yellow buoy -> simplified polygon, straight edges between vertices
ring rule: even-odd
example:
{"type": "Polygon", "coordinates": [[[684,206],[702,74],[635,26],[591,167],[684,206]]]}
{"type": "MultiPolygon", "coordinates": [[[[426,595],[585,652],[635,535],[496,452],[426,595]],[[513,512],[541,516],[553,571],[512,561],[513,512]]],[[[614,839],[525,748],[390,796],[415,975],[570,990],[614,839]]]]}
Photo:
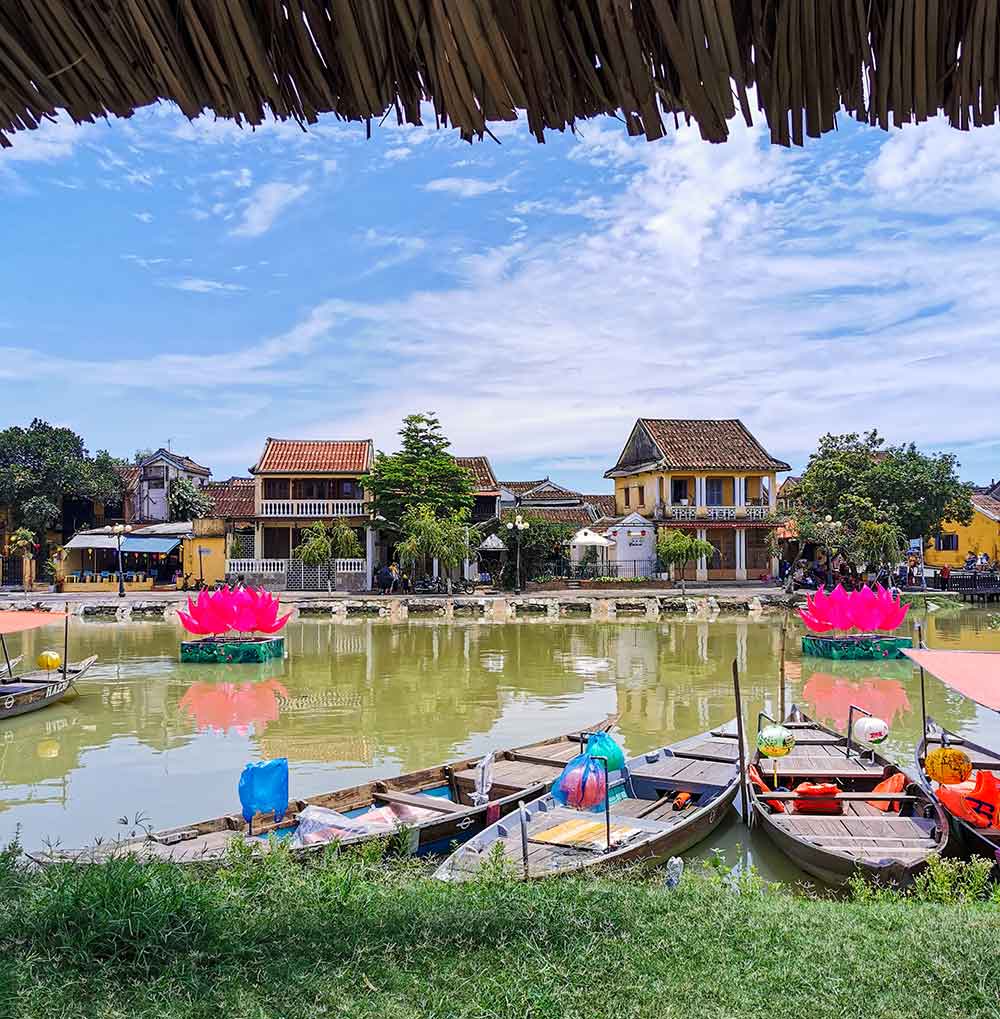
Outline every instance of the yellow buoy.
{"type": "Polygon", "coordinates": [[[36,662],[39,668],[47,671],[51,671],[60,668],[62,661],[61,656],[54,651],[48,650],[40,653],[36,662]]]}
{"type": "Polygon", "coordinates": [[[925,761],[925,771],[931,779],[943,785],[957,784],[963,782],[969,778],[972,772],[972,761],[962,749],[942,746],[932,750],[927,755],[925,761]]]}

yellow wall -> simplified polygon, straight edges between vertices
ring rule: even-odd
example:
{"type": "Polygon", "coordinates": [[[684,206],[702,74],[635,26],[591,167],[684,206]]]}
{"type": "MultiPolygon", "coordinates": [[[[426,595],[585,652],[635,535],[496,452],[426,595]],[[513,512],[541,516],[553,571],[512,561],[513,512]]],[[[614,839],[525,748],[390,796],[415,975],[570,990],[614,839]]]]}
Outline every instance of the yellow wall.
{"type": "Polygon", "coordinates": [[[947,521],[942,527],[943,534],[958,534],[958,549],[954,551],[938,551],[935,547],[933,539],[925,552],[925,563],[937,567],[948,565],[953,568],[963,566],[967,555],[971,551],[977,554],[985,552],[990,556],[991,561],[996,561],[1000,552],[1000,523],[991,519],[974,506],[973,520],[967,525],[947,521]]]}
{"type": "MultiPolygon", "coordinates": [[[[688,503],[694,506],[695,492],[695,475],[689,473],[642,472],[624,477],[614,478],[615,488],[616,510],[618,514],[637,512],[652,512],[659,499],[658,478],[663,478],[664,505],[670,501],[670,487],[674,481],[688,479],[688,503]],[[640,485],[644,486],[644,503],[638,503],[636,488],[640,485]],[[627,486],[630,490],[630,502],[626,508],[624,491],[627,486]]],[[[696,475],[704,478],[723,477],[723,505],[734,505],[734,475],[742,472],[724,471],[706,471],[696,475]]],[[[761,477],[768,478],[771,492],[776,492],[776,475],[756,475],[746,474],[746,496],[748,500],[759,498],[761,493],[761,477]]]]}
{"type": "Polygon", "coordinates": [[[192,539],[186,539],[182,545],[182,573],[190,574],[192,582],[202,576],[209,586],[225,579],[226,549],[226,536],[216,536],[197,536],[192,539]],[[199,546],[208,549],[210,553],[200,558],[198,552],[199,546]],[[203,560],[199,567],[199,558],[203,560]]]}

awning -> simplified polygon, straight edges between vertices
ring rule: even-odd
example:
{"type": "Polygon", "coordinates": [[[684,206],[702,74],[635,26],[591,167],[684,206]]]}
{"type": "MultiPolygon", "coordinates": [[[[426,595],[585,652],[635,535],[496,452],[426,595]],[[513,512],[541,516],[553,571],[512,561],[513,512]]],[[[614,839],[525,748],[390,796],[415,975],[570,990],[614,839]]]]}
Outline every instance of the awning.
{"type": "Polygon", "coordinates": [[[1000,713],[1000,652],[927,649],[904,649],[903,653],[918,665],[933,675],[946,685],[982,705],[1000,713]]]}
{"type": "Polygon", "coordinates": [[[5,635],[32,630],[54,623],[61,622],[65,619],[66,614],[61,612],[26,611],[0,611],[0,635],[5,635]]]}
{"type": "Polygon", "coordinates": [[[117,542],[114,536],[105,534],[80,533],[74,536],[63,547],[68,550],[77,549],[102,549],[117,550],[117,542]]]}
{"type": "Polygon", "coordinates": [[[122,542],[122,551],[129,553],[166,554],[176,549],[181,542],[181,538],[171,537],[148,538],[137,536],[128,536],[122,542]]]}

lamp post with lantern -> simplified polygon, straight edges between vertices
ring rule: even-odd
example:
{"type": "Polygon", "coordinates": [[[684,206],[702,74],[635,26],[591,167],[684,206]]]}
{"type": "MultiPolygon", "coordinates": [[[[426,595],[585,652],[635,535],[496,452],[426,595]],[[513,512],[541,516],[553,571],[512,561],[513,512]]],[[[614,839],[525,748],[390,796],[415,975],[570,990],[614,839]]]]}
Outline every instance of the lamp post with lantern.
{"type": "Polygon", "coordinates": [[[118,598],[124,598],[126,594],[124,576],[122,557],[122,540],[130,533],[132,529],[131,525],[125,524],[117,524],[112,527],[112,534],[115,536],[117,547],[118,589],[118,598]]]}
{"type": "Polygon", "coordinates": [[[842,528],[842,523],[833,519],[831,515],[827,514],[824,520],[825,543],[827,556],[827,586],[831,591],[833,588],[833,543],[842,528]]]}
{"type": "Polygon", "coordinates": [[[522,532],[529,529],[529,523],[523,519],[519,512],[513,521],[508,521],[507,525],[507,529],[513,532],[516,540],[516,567],[515,594],[521,594],[521,546],[522,532]]]}

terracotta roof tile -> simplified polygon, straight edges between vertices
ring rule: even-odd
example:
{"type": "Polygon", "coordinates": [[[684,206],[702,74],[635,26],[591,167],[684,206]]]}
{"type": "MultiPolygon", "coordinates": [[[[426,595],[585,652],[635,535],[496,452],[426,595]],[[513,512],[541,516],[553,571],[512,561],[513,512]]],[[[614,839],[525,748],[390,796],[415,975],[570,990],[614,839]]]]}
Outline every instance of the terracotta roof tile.
{"type": "Polygon", "coordinates": [[[608,516],[614,516],[616,512],[616,503],[614,494],[606,494],[586,495],[581,496],[586,503],[592,506],[597,513],[599,517],[608,516]]]}
{"type": "Polygon", "coordinates": [[[473,457],[455,457],[456,463],[468,470],[473,476],[476,487],[476,494],[483,495],[497,495],[499,491],[499,486],[489,461],[486,456],[475,456],[473,457]]]}
{"type": "Polygon", "coordinates": [[[976,493],[972,495],[971,500],[974,506],[988,516],[997,521],[1000,521],[1000,500],[990,496],[976,493]]]}
{"type": "MultiPolygon", "coordinates": [[[[765,450],[739,419],[645,419],[639,418],[636,424],[643,427],[660,451],[660,457],[665,468],[676,470],[747,470],[788,471],[791,465],[774,458],[765,450]]],[[[619,466],[628,469],[619,459],[619,466]]]]}
{"type": "Polygon", "coordinates": [[[268,438],[265,449],[251,473],[348,473],[360,474],[370,470],[372,457],[372,444],[370,440],[295,440],[268,438]]]}
{"type": "Polygon", "coordinates": [[[503,481],[499,482],[500,487],[510,492],[515,495],[521,495],[544,483],[547,479],[540,479],[533,481],[503,481]]]}
{"type": "Polygon", "coordinates": [[[118,473],[122,480],[124,487],[127,492],[133,493],[137,491],[140,474],[140,467],[135,464],[125,464],[120,468],[118,473]]]}
{"type": "Polygon", "coordinates": [[[230,520],[253,518],[255,513],[255,497],[254,478],[233,477],[226,481],[210,483],[204,486],[203,492],[215,502],[215,516],[230,520]]]}
{"type": "MultiPolygon", "coordinates": [[[[593,512],[586,506],[581,505],[577,507],[537,507],[533,506],[523,507],[520,512],[526,520],[537,519],[555,523],[563,523],[583,526],[591,524],[595,518],[593,512]]],[[[503,516],[506,520],[511,514],[507,513],[503,516]]]]}

